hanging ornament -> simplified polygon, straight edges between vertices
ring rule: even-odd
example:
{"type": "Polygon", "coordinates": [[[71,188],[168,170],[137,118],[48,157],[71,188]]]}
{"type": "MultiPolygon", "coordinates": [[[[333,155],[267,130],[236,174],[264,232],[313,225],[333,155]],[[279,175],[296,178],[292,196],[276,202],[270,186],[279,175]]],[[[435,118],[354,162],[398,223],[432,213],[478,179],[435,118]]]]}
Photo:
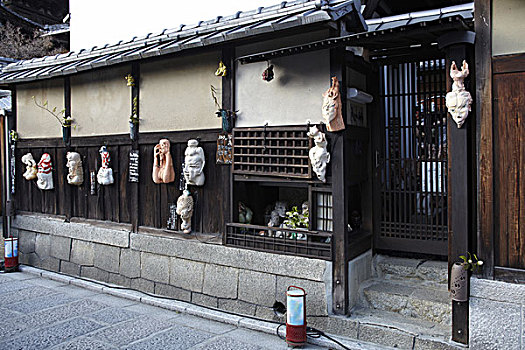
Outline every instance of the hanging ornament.
{"type": "Polygon", "coordinates": [[[219,66],[216,72],[215,73],[216,76],[225,77],[227,74],[227,68],[221,60],[219,63],[219,66]]]}
{"type": "Polygon", "coordinates": [[[135,86],[135,82],[134,77],[130,74],[128,74],[125,78],[127,82],[127,86],[130,87],[131,87],[135,86]]]}
{"type": "Polygon", "coordinates": [[[273,65],[270,65],[268,62],[268,67],[263,71],[262,75],[262,79],[267,82],[269,82],[274,79],[273,65]]]}

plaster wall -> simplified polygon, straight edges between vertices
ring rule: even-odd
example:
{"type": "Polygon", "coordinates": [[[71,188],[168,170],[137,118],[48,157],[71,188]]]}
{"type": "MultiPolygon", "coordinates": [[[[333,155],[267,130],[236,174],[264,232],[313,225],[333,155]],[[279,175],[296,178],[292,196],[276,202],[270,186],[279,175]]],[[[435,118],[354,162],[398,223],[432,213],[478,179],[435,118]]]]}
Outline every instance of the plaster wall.
{"type": "Polygon", "coordinates": [[[95,70],[70,77],[71,87],[71,115],[77,127],[72,129],[72,136],[89,136],[115,134],[120,134],[129,132],[129,126],[128,122],[131,111],[131,92],[130,88],[126,86],[126,82],[124,78],[131,70],[130,66],[123,66],[109,69],[95,70]]]}
{"type": "MultiPolygon", "coordinates": [[[[220,60],[220,52],[214,52],[203,54],[180,57],[147,63],[141,65],[140,99],[140,116],[141,120],[140,127],[140,132],[167,131],[221,128],[221,120],[214,114],[219,109],[215,105],[210,92],[210,85],[214,86],[218,91],[222,91],[222,78],[214,75],[220,60]]],[[[220,92],[217,96],[220,105],[221,99],[220,92]]]]}
{"type": "MultiPolygon", "coordinates": [[[[306,124],[308,120],[315,123],[321,120],[322,93],[326,91],[330,85],[330,75],[329,50],[324,50],[273,59],[268,63],[274,65],[275,78],[270,82],[262,81],[262,73],[267,68],[268,62],[261,62],[246,64],[237,64],[236,71],[235,109],[239,111],[236,126],[240,127],[261,126],[268,122],[269,126],[306,124]]],[[[328,37],[328,31],[320,31],[259,43],[255,45],[248,45],[237,48],[236,55],[241,56],[318,40],[328,37]]]]}
{"type": "Polygon", "coordinates": [[[525,349],[525,285],[488,280],[483,279],[471,278],[471,286],[469,310],[470,327],[469,332],[471,349],[497,350],[502,349],[525,349]]]}
{"type": "Polygon", "coordinates": [[[34,95],[37,102],[44,103],[47,99],[49,108],[57,107],[57,111],[64,109],[64,92],[63,79],[54,79],[28,84],[18,85],[16,92],[17,114],[17,129],[21,138],[44,138],[61,137],[62,133],[61,124],[48,112],[36,106],[32,98],[34,95]]]}
{"type": "Polygon", "coordinates": [[[492,22],[493,26],[492,31],[492,44],[493,56],[523,53],[525,52],[525,41],[522,34],[525,30],[525,1],[521,0],[496,0],[492,2],[493,10],[492,8],[493,15],[492,22]]]}

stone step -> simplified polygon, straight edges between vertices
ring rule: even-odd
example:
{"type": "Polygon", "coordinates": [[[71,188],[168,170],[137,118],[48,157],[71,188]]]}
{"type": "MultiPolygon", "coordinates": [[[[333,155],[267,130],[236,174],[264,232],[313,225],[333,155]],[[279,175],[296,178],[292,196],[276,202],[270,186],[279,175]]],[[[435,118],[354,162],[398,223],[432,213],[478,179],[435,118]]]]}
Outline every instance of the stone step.
{"type": "Polygon", "coordinates": [[[374,259],[374,276],[387,279],[420,280],[428,283],[447,284],[448,276],[448,267],[447,262],[418,259],[413,259],[393,257],[382,255],[376,255],[374,259]]]}
{"type": "Polygon", "coordinates": [[[445,285],[427,285],[413,281],[398,281],[373,278],[362,284],[360,306],[378,310],[382,310],[397,313],[408,318],[414,318],[428,321],[443,325],[450,325],[451,321],[451,304],[448,292],[445,285]]]}

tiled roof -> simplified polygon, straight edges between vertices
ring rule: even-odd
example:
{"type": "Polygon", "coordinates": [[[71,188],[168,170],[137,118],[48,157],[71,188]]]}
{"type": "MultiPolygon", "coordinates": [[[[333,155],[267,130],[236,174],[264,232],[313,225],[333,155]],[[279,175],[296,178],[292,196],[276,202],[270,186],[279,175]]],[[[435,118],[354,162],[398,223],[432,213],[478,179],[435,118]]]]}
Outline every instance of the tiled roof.
{"type": "Polygon", "coordinates": [[[255,10],[237,13],[229,16],[221,17],[191,25],[182,25],[175,29],[165,30],[158,34],[150,34],[140,37],[135,37],[127,42],[122,42],[112,45],[107,44],[102,47],[94,47],[90,49],[22,61],[7,66],[0,72],[0,83],[4,84],[17,82],[32,81],[84,71],[95,68],[135,60],[178,52],[184,50],[206,46],[260,34],[283,30],[288,28],[329,21],[339,18],[344,12],[349,13],[360,9],[360,0],[325,0],[321,1],[305,0],[284,1],[277,5],[266,7],[260,7],[255,10]]]}

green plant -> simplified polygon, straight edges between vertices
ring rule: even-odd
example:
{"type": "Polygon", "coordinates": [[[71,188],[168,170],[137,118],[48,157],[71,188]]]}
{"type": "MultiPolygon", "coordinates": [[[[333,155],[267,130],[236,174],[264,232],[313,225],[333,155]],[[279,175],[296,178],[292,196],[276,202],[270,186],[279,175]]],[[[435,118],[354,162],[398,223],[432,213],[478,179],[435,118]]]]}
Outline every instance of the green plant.
{"type": "Polygon", "coordinates": [[[308,228],[309,220],[309,215],[308,211],[299,212],[297,206],[293,206],[291,211],[287,211],[286,214],[286,218],[283,223],[288,227],[291,228],[308,228]]]}
{"type": "Polygon", "coordinates": [[[479,270],[483,264],[483,261],[478,259],[479,258],[475,255],[477,254],[472,254],[469,252],[467,252],[467,255],[462,255],[461,254],[460,259],[462,259],[462,263],[461,264],[465,270],[469,270],[475,272],[479,271],[479,270]]]}
{"type": "Polygon", "coordinates": [[[65,116],[65,108],[57,112],[57,108],[56,106],[51,109],[49,108],[48,104],[48,100],[42,101],[40,103],[36,100],[35,96],[32,96],[33,102],[34,100],[35,105],[51,114],[60,123],[62,127],[71,127],[73,120],[70,116],[65,116]]]}

